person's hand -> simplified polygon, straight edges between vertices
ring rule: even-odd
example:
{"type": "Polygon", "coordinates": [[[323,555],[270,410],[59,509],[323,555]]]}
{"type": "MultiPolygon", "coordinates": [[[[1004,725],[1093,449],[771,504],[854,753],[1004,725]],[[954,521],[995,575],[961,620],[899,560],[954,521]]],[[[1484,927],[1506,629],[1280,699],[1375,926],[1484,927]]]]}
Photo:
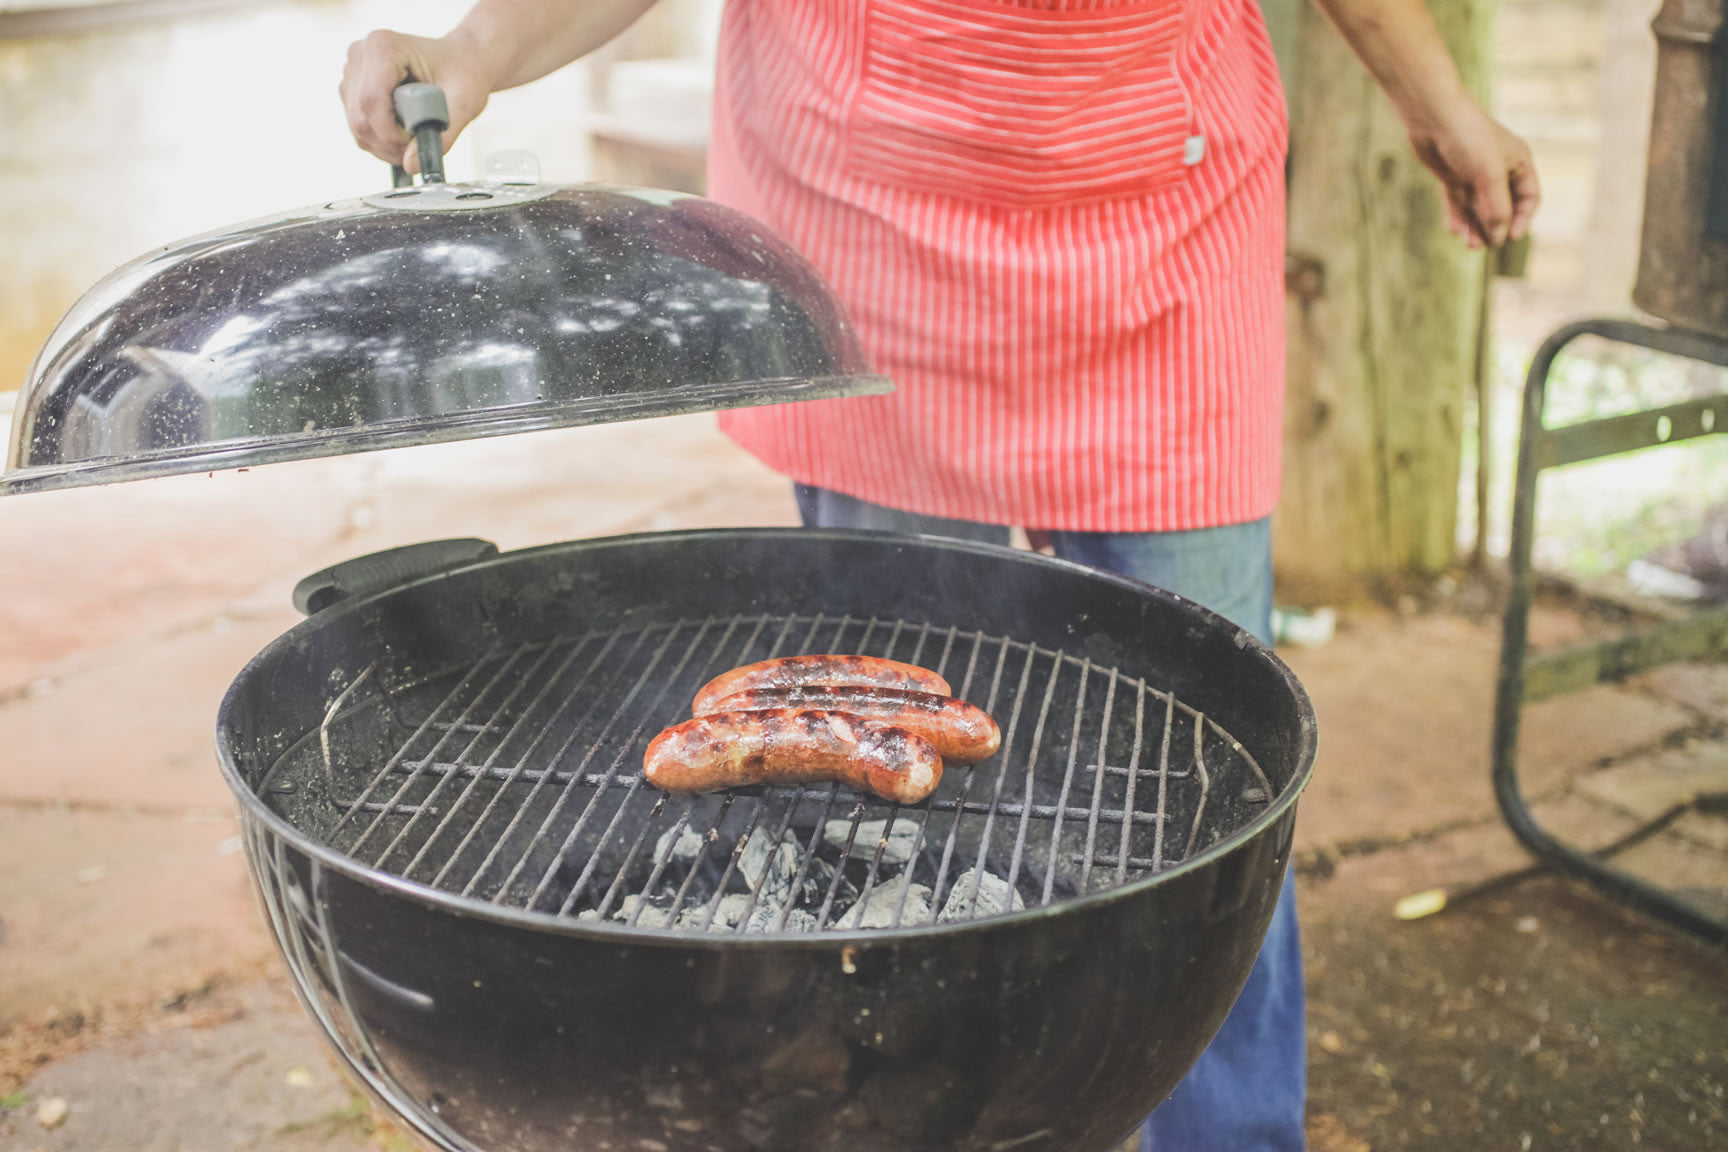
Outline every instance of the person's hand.
{"type": "Polygon", "coordinates": [[[437,84],[445,93],[451,121],[443,136],[443,150],[447,153],[460,132],[485,108],[493,84],[477,53],[454,38],[431,39],[378,30],[350,46],[339,90],[350,130],[361,148],[382,160],[418,173],[418,156],[407,130],[397,121],[392,99],[395,88],[409,80],[437,84]]]}
{"type": "Polygon", "coordinates": [[[1419,159],[1439,178],[1449,204],[1449,230],[1475,249],[1485,244],[1496,247],[1525,235],[1540,201],[1540,187],[1529,145],[1483,111],[1474,101],[1464,98],[1433,127],[1411,127],[1411,142],[1419,159]]]}

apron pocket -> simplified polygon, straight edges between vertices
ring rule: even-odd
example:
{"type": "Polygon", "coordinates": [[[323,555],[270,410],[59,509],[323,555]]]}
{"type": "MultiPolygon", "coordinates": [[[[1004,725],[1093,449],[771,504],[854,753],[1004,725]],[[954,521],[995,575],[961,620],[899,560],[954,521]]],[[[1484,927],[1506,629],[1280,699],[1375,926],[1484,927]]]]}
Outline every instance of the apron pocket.
{"type": "Polygon", "coordinates": [[[1177,0],[1136,0],[1081,7],[1082,0],[1037,4],[1021,0],[869,0],[862,77],[848,116],[847,170],[861,179],[1020,207],[1043,206],[1145,194],[1178,184],[1203,154],[1203,143],[1192,134],[1192,101],[1174,66],[1190,6],[1177,0]]]}

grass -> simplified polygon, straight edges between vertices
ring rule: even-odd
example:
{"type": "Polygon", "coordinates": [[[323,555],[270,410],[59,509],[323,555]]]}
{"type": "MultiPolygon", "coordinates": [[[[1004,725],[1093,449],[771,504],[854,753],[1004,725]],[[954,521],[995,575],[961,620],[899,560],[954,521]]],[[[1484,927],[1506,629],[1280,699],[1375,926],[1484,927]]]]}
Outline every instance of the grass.
{"type": "Polygon", "coordinates": [[[30,1099],[27,1093],[21,1091],[17,1091],[0,1097],[0,1110],[17,1110],[26,1107],[30,1099]]]}
{"type": "Polygon", "coordinates": [[[287,1135],[310,1131],[317,1131],[331,1134],[348,1131],[367,1139],[368,1143],[382,1152],[418,1152],[418,1145],[381,1115],[377,1114],[365,1096],[353,1095],[347,1104],[310,1119],[285,1123],[276,1129],[278,1134],[287,1135]]]}

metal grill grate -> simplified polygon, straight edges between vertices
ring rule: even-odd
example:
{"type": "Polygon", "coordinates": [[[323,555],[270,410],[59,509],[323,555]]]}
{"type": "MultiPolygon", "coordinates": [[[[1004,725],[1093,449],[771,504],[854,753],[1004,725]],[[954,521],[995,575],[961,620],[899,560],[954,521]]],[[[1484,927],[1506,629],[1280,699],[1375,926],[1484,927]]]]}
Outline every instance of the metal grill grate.
{"type": "Polygon", "coordinates": [[[1087,659],[1007,638],[903,622],[814,616],[684,620],[599,630],[486,654],[466,665],[401,681],[405,671],[374,663],[331,701],[323,722],[268,770],[258,792],[302,831],[368,867],[475,900],[547,914],[641,927],[743,932],[891,928],[969,919],[1103,891],[1167,867],[1249,821],[1275,794],[1254,758],[1228,732],[1170,695],[1087,659]],[[818,651],[863,652],[930,666],[1002,725],[1002,750],[981,765],[950,766],[932,799],[908,808],[831,786],[761,787],[692,798],[661,794],[639,776],[644,747],[661,728],[686,718],[695,689],[725,668],[768,657],[818,651]]]}

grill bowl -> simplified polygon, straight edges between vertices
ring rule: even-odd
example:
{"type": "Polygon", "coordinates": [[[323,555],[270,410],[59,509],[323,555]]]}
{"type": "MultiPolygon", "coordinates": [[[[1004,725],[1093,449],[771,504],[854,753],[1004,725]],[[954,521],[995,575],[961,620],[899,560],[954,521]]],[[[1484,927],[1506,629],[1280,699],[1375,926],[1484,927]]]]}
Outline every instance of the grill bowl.
{"type": "MultiPolygon", "coordinates": [[[[966,543],[832,531],[740,530],[628,537],[562,545],[477,560],[329,606],[269,646],[235,681],[220,712],[218,754],[242,809],[248,855],[274,932],[304,1002],[359,1077],[428,1141],[450,1150],[662,1147],[677,1152],[713,1149],[1040,1149],[1103,1152],[1169,1093],[1219,1026],[1251,969],[1287,867],[1297,796],[1312,767],[1316,739],[1310,702],[1285,666],[1235,626],[1158,589],[1025,553],[966,543]],[[808,619],[817,611],[829,620],[906,620],[1003,638],[1154,685],[1241,741],[1269,795],[1220,779],[1194,823],[1195,842],[1112,885],[996,917],[877,930],[839,925],[819,932],[696,933],[578,918],[565,909],[466,896],[367,862],[273,791],[370,682],[393,706],[482,654],[594,629],[639,629],[744,613],[808,619]]],[[[617,756],[623,780],[651,731],[620,738],[617,756]]],[[[377,803],[386,821],[411,822],[388,793],[377,803]]],[[[648,727],[688,703],[673,693],[648,727]]],[[[606,811],[628,825],[637,819],[623,803],[606,811]]],[[[1144,855],[1137,838],[1120,855],[1144,855]]]]}

